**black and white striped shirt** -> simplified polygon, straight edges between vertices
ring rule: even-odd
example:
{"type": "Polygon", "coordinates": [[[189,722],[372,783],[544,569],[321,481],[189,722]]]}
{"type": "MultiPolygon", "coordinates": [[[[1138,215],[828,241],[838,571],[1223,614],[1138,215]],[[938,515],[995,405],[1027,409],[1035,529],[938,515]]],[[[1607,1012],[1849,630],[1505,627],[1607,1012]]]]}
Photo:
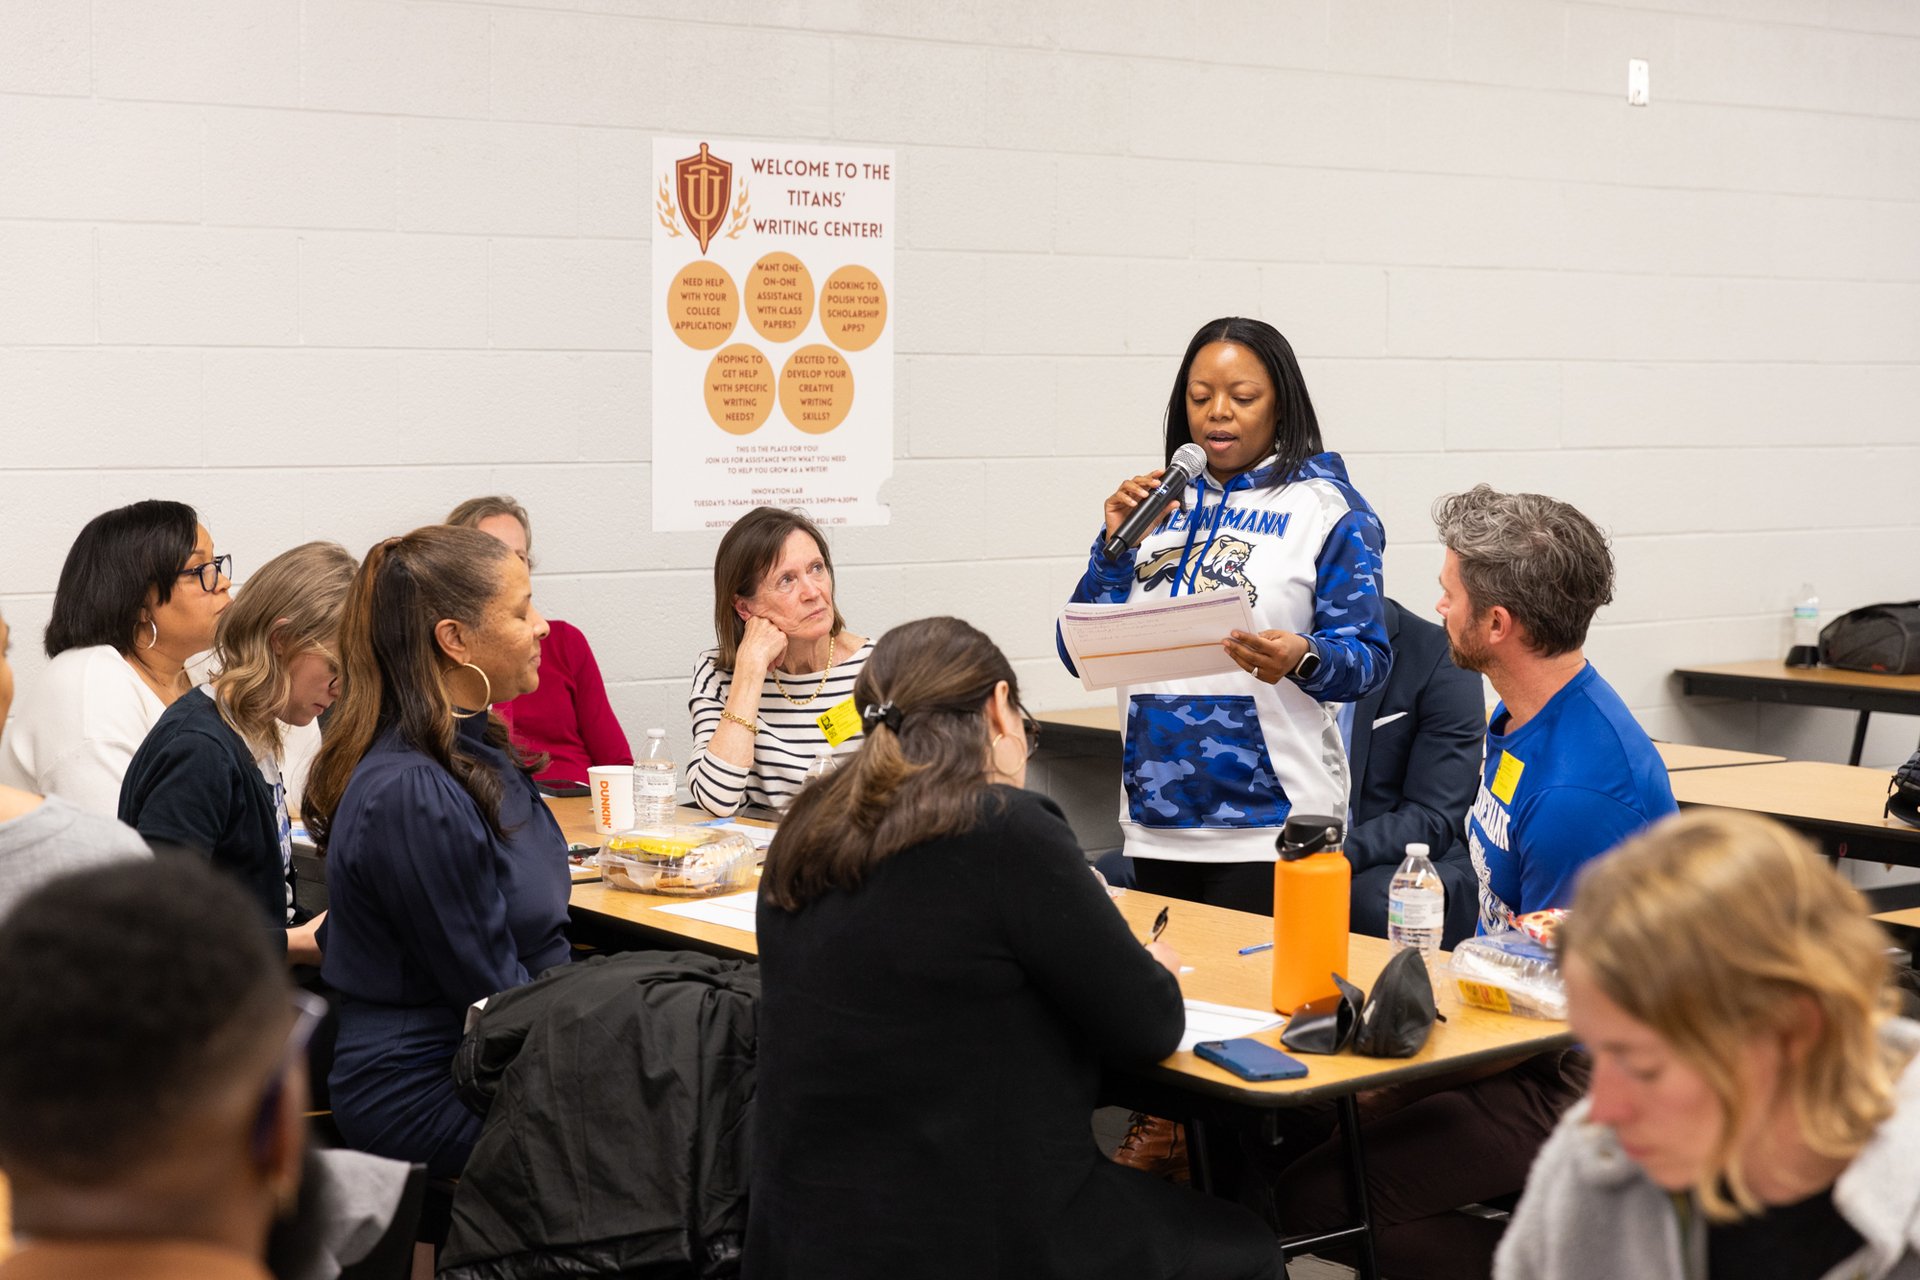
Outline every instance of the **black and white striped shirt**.
{"type": "Polygon", "coordinates": [[[716,667],[717,650],[707,650],[698,661],[689,701],[694,748],[687,770],[688,787],[696,803],[713,815],[731,815],[747,804],[782,811],[803,786],[807,771],[822,752],[849,753],[857,749],[863,735],[857,734],[831,749],[818,722],[819,716],[851,698],[855,681],[874,647],[871,640],[830,669],[823,688],[819,673],[779,674],[787,693],[784,697],[771,671],[764,680],[758,711],[753,766],[745,770],[708,754],[706,747],[721,723],[734,675],[716,667]]]}

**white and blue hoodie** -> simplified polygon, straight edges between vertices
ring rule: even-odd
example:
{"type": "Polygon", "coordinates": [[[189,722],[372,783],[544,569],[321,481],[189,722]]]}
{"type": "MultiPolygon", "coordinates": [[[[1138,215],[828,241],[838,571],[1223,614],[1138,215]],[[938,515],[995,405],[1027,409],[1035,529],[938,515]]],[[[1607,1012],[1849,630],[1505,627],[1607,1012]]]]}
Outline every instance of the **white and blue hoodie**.
{"type": "Polygon", "coordinates": [[[1256,631],[1278,629],[1309,635],[1323,662],[1312,681],[1266,684],[1240,671],[1118,689],[1124,739],[1122,825],[1127,856],[1210,863],[1275,861],[1275,839],[1289,812],[1345,815],[1348,799],[1347,759],[1337,719],[1340,704],[1358,699],[1386,682],[1392,660],[1379,581],[1385,534],[1375,513],[1352,487],[1337,453],[1307,458],[1283,484],[1271,484],[1273,459],[1221,486],[1204,473],[1190,485],[1180,510],[1133,551],[1109,561],[1100,535],[1071,601],[1115,603],[1246,586],[1256,631]]]}

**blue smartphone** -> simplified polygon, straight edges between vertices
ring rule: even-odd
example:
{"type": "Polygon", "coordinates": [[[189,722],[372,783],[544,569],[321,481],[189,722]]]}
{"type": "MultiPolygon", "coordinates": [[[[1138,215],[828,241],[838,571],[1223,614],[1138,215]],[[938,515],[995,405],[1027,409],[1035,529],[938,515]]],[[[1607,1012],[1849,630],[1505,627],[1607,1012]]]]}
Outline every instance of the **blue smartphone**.
{"type": "Polygon", "coordinates": [[[1252,1038],[1239,1038],[1231,1040],[1199,1042],[1194,1047],[1194,1054],[1219,1066],[1248,1081],[1271,1081],[1301,1078],[1308,1074],[1307,1066],[1292,1056],[1252,1038]]]}

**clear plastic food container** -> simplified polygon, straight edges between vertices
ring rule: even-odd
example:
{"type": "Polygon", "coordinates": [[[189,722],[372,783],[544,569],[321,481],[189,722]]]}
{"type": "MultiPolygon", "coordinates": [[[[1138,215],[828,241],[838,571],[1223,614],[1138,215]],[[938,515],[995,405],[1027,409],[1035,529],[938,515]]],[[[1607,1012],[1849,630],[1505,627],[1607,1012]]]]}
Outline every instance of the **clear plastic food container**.
{"type": "Polygon", "coordinates": [[[1568,1012],[1565,991],[1553,951],[1525,931],[1516,931],[1470,938],[1457,946],[1443,972],[1455,983],[1460,999],[1470,1005],[1542,1019],[1565,1020],[1568,1012]]]}
{"type": "Polygon", "coordinates": [[[598,859],[604,880],[615,888],[644,893],[686,897],[706,896],[747,889],[753,885],[756,856],[752,842],[739,832],[725,832],[697,826],[671,825],[633,829],[608,837],[598,859]]]}

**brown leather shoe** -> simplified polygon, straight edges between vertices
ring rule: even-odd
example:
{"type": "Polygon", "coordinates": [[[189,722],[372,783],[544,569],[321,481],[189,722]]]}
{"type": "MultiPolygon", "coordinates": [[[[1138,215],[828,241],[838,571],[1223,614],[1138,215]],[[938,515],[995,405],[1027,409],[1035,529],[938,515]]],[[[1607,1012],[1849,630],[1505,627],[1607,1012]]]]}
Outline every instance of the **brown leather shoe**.
{"type": "Polygon", "coordinates": [[[1130,1115],[1128,1129],[1112,1156],[1115,1163],[1142,1171],[1178,1184],[1186,1184],[1191,1180],[1184,1127],[1169,1120],[1136,1112],[1130,1115]]]}

